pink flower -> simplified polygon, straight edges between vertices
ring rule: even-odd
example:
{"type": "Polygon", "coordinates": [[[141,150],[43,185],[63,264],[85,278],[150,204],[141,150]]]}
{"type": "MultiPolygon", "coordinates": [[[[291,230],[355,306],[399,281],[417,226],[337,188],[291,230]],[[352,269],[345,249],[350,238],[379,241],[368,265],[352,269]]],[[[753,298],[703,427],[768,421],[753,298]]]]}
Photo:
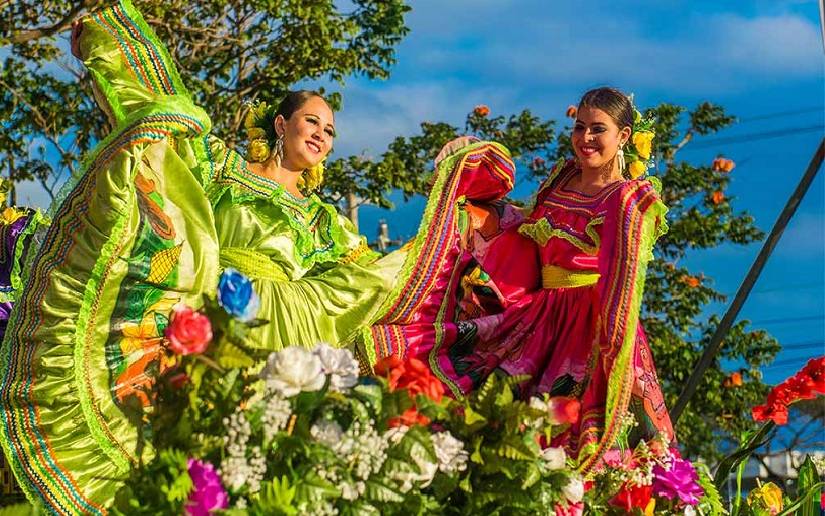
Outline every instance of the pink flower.
{"type": "Polygon", "coordinates": [[[169,341],[169,347],[175,354],[186,355],[196,353],[203,353],[207,348],[212,338],[212,330],[210,320],[204,315],[183,304],[179,303],[173,307],[170,323],[164,332],[169,341]]]}
{"type": "Polygon", "coordinates": [[[704,493],[703,489],[698,484],[698,476],[692,464],[688,461],[680,459],[674,458],[671,465],[670,469],[666,470],[659,464],[655,465],[653,469],[654,479],[653,483],[654,495],[658,497],[663,497],[671,500],[678,499],[682,502],[689,505],[698,505],[699,499],[704,493]]]}
{"type": "Polygon", "coordinates": [[[227,509],[229,500],[227,493],[222,485],[220,477],[212,464],[190,458],[187,463],[188,471],[194,487],[189,496],[185,510],[188,516],[207,516],[214,510],[227,509]]]}
{"type": "Polygon", "coordinates": [[[583,502],[577,502],[579,503],[565,505],[557,504],[555,507],[555,516],[582,516],[584,506],[583,502]]]}

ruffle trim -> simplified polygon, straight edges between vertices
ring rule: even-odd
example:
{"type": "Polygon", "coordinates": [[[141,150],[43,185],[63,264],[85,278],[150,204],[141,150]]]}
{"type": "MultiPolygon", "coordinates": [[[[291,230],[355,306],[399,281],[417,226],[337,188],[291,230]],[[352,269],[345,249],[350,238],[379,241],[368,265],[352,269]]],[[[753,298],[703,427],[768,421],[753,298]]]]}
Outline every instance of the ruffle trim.
{"type": "Polygon", "coordinates": [[[553,227],[549,220],[545,216],[534,223],[525,223],[518,228],[518,233],[531,239],[541,246],[545,246],[551,238],[560,238],[566,241],[588,255],[594,256],[598,253],[600,244],[600,237],[595,227],[604,222],[605,217],[601,216],[593,219],[585,226],[585,234],[591,239],[591,243],[586,242],[579,237],[559,228],[553,227]]]}
{"type": "Polygon", "coordinates": [[[316,263],[338,262],[361,246],[351,249],[345,243],[343,226],[338,223],[338,213],[334,206],[323,202],[314,194],[304,199],[296,199],[280,183],[254,174],[248,170],[245,160],[235,150],[225,149],[226,155],[213,182],[207,187],[207,194],[214,209],[227,194],[232,205],[238,205],[261,201],[269,202],[280,209],[293,233],[295,245],[294,258],[304,269],[311,269],[316,263]]]}

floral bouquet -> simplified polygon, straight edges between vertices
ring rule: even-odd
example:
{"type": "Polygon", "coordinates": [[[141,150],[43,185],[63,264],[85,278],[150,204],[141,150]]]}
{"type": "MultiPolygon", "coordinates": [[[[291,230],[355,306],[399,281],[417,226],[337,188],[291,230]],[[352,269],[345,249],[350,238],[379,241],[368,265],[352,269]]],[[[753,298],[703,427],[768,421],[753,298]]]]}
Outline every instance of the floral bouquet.
{"type": "Polygon", "coordinates": [[[700,464],[695,465],[681,457],[678,451],[659,438],[647,443],[643,441],[634,449],[612,450],[607,453],[603,462],[595,472],[588,490],[588,505],[599,514],[683,514],[687,515],[702,514],[726,514],[719,495],[705,466],[700,464]]]}
{"type": "Polygon", "coordinates": [[[358,377],[359,366],[349,351],[320,343],[312,350],[294,346],[271,354],[246,346],[245,337],[250,328],[265,322],[256,319],[257,298],[248,279],[229,268],[221,277],[217,299],[206,298],[200,312],[184,306],[176,307],[166,330],[168,363],[146,395],[152,401],[148,410],[136,402],[128,415],[139,428],[141,457],[118,492],[111,508],[115,514],[422,514],[427,513],[468,514],[499,512],[511,514],[582,513],[584,485],[560,448],[542,447],[577,415],[574,402],[550,398],[521,402],[513,394],[515,385],[525,378],[490,378],[480,390],[461,402],[445,396],[441,382],[420,361],[389,358],[376,365],[374,378],[358,377]]]}

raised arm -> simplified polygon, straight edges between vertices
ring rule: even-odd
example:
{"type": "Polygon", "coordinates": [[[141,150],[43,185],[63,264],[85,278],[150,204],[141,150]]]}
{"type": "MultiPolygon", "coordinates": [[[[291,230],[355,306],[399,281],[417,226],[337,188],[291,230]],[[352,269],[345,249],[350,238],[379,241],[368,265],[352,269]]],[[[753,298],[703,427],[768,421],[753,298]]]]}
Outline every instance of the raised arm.
{"type": "Polygon", "coordinates": [[[155,34],[129,0],[120,0],[112,5],[88,15],[74,24],[72,38],[72,53],[84,62],[92,78],[97,102],[116,127],[154,113],[165,112],[170,115],[192,119],[194,133],[208,132],[211,124],[205,112],[194,104],[180,77],[168,52],[155,34]]]}

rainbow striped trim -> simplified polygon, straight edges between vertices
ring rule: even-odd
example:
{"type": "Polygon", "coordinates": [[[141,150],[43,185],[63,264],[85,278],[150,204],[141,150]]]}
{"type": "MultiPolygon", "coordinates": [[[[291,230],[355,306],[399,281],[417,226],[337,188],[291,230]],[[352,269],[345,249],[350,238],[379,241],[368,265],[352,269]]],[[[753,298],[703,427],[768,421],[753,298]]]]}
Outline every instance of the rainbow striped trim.
{"type": "Polygon", "coordinates": [[[617,221],[611,256],[600,286],[603,301],[597,329],[599,352],[602,363],[608,365],[608,392],[605,409],[604,429],[600,439],[592,452],[584,456],[579,469],[584,473],[588,472],[615,442],[621,430],[622,415],[627,412],[631,397],[634,378],[634,371],[631,363],[637,339],[639,316],[648,260],[652,256],[651,251],[657,237],[658,226],[662,223],[666,210],[653,186],[647,181],[633,181],[622,191],[618,206],[617,221]]]}
{"type": "Polygon", "coordinates": [[[514,179],[515,167],[506,148],[497,143],[481,142],[468,147],[467,151],[446,158],[439,166],[432,192],[429,198],[419,230],[395,288],[379,312],[380,316],[378,322],[367,335],[378,359],[391,355],[403,356],[409,348],[404,326],[410,324],[414,315],[432,295],[438,275],[443,269],[449,255],[455,253],[460,236],[458,231],[459,215],[458,206],[466,196],[471,196],[474,183],[496,185],[495,190],[502,196],[512,189],[514,179]]]}

